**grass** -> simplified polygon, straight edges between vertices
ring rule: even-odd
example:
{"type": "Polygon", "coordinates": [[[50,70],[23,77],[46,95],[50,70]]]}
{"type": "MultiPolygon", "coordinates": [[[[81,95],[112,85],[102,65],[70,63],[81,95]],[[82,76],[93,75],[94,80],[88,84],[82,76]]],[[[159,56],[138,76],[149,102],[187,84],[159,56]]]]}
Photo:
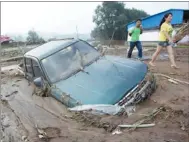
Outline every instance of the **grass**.
{"type": "Polygon", "coordinates": [[[1,44],[1,48],[4,49],[9,48],[13,48],[17,46],[9,45],[5,45],[1,44]]]}
{"type": "Polygon", "coordinates": [[[179,45],[175,48],[189,48],[189,45],[179,45]]]}

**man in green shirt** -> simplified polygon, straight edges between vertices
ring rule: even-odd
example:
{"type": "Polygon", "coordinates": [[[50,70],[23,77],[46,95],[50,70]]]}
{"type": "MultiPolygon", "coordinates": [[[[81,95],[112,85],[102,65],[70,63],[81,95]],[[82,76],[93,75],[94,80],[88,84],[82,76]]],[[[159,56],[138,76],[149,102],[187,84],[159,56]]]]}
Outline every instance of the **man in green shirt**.
{"type": "Polygon", "coordinates": [[[138,51],[138,58],[142,58],[142,46],[140,41],[139,40],[140,34],[142,34],[143,30],[141,24],[141,19],[139,19],[136,21],[136,25],[129,33],[130,37],[131,35],[130,48],[128,52],[128,58],[131,58],[132,54],[132,52],[135,46],[137,47],[138,51]]]}

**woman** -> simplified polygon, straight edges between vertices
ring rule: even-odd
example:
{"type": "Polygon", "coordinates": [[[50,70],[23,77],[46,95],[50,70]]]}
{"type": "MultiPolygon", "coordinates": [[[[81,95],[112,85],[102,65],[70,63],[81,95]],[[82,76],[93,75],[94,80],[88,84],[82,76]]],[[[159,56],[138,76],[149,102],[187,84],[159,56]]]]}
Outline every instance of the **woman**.
{"type": "Polygon", "coordinates": [[[171,43],[176,42],[172,39],[172,35],[173,29],[170,22],[171,22],[172,18],[172,13],[168,13],[166,14],[165,14],[159,26],[160,27],[159,40],[159,41],[156,52],[153,54],[152,59],[149,63],[149,65],[154,66],[155,66],[154,62],[159,54],[162,48],[165,47],[166,47],[168,52],[170,61],[171,63],[171,67],[174,68],[178,68],[175,62],[174,57],[173,49],[171,45],[171,43]]]}

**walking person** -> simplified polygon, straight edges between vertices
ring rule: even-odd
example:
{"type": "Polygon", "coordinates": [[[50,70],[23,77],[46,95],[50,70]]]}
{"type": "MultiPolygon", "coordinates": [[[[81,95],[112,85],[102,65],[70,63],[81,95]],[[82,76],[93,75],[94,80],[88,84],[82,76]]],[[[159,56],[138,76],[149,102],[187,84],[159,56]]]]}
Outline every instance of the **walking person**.
{"type": "Polygon", "coordinates": [[[159,38],[159,42],[156,50],[152,57],[152,59],[149,63],[149,65],[154,66],[155,66],[154,62],[162,49],[162,48],[166,47],[168,52],[170,61],[171,63],[171,67],[174,68],[178,68],[175,62],[173,50],[173,47],[172,46],[175,41],[173,40],[172,36],[173,28],[171,24],[172,17],[172,13],[169,13],[165,14],[161,22],[160,21],[159,29],[160,27],[159,38]]]}
{"type": "Polygon", "coordinates": [[[140,35],[140,33],[141,35],[143,31],[141,23],[141,19],[139,19],[136,21],[136,25],[129,33],[130,37],[131,35],[130,48],[128,52],[128,58],[131,58],[134,47],[135,47],[135,45],[138,50],[138,58],[141,59],[143,55],[142,50],[142,45],[139,39],[140,35]]]}

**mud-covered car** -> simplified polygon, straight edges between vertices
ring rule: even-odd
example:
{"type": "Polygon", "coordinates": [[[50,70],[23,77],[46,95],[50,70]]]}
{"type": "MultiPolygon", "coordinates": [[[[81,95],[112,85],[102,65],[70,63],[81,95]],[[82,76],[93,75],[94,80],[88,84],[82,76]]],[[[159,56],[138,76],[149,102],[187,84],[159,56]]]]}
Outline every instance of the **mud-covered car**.
{"type": "Polygon", "coordinates": [[[153,75],[149,72],[146,64],[138,60],[129,59],[113,56],[106,56],[98,52],[93,46],[86,42],[82,40],[78,39],[71,39],[69,40],[63,40],[51,41],[31,50],[24,55],[24,62],[25,76],[27,79],[35,84],[36,88],[41,89],[44,91],[48,92],[48,94],[64,104],[65,105],[70,108],[80,105],[96,105],[100,104],[115,105],[122,106],[140,102],[149,96],[153,93],[156,87],[155,79],[153,75]]]}

